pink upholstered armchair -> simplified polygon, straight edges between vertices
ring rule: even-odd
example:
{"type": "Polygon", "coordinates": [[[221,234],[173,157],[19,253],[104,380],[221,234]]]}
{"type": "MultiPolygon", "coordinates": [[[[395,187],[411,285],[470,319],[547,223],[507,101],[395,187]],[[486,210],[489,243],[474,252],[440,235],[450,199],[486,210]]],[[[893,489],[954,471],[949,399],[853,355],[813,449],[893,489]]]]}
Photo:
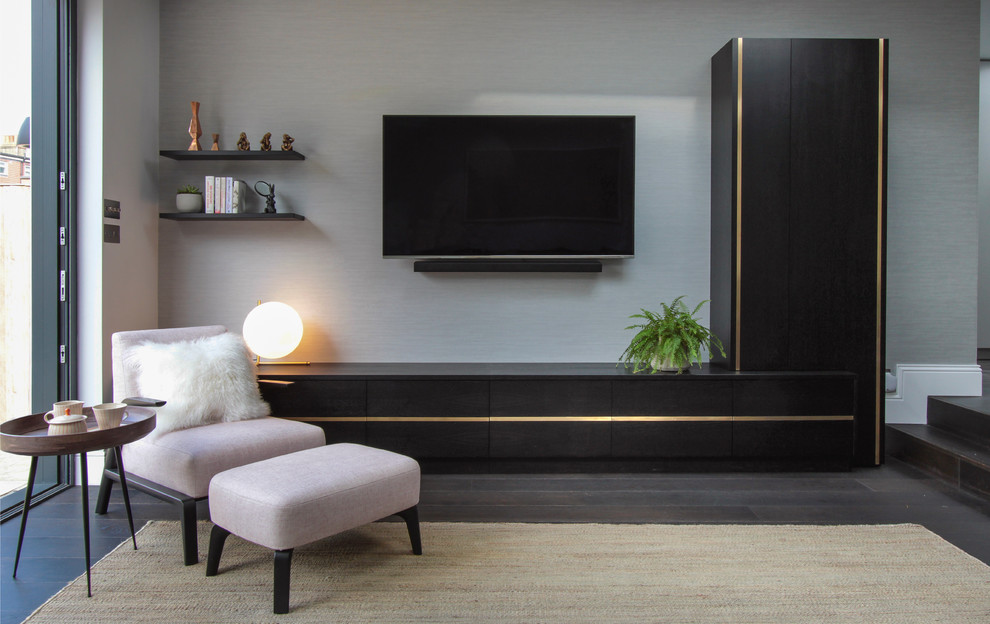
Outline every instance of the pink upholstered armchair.
{"type": "MultiPolygon", "coordinates": [[[[141,396],[165,400],[167,405],[159,409],[157,430],[143,440],[122,447],[128,485],[179,506],[185,565],[198,563],[196,503],[207,498],[210,481],[214,475],[228,469],[326,444],[323,431],[317,426],[267,415],[268,407],[260,398],[250,357],[239,335],[228,333],[224,326],[196,327],[118,332],[112,335],[112,362],[114,401],[141,396]]],[[[113,483],[121,481],[115,461],[108,455],[95,510],[97,514],[106,513],[113,483]]]]}

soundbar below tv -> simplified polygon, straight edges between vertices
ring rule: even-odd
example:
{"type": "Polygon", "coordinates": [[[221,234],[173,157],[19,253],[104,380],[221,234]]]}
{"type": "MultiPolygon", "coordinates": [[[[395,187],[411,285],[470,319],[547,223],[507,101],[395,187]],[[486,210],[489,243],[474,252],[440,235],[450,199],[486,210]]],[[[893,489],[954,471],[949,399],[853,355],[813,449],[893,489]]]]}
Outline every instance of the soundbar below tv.
{"type": "Polygon", "coordinates": [[[383,256],[390,258],[448,259],[582,259],[625,258],[634,256],[635,116],[433,116],[387,115],[383,117],[383,256]]]}

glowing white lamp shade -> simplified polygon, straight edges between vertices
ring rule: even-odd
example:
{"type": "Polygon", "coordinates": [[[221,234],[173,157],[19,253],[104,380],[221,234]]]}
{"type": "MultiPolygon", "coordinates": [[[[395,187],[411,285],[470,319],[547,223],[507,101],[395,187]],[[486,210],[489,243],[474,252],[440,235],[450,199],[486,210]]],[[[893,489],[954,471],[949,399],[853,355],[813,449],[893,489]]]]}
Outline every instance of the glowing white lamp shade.
{"type": "Polygon", "coordinates": [[[288,305],[280,302],[266,302],[255,307],[246,317],[242,329],[244,339],[251,351],[260,357],[273,359],[284,357],[293,351],[300,343],[303,333],[302,320],[296,311],[288,305]]]}

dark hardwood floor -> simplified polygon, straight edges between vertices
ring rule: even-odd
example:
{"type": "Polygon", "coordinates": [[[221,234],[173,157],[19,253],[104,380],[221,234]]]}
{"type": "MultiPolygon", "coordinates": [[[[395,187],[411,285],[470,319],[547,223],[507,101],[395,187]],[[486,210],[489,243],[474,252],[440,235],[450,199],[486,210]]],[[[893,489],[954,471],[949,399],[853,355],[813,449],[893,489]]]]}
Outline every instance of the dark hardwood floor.
{"type": "MultiPolygon", "coordinates": [[[[884,466],[837,473],[635,474],[584,475],[425,475],[422,482],[421,519],[426,522],[436,521],[662,523],[876,524],[881,523],[912,523],[921,524],[988,565],[990,559],[990,501],[963,493],[892,458],[884,466]]],[[[19,518],[0,525],[0,624],[17,624],[84,570],[79,488],[74,488],[31,510],[17,580],[11,578],[19,518]]],[[[91,519],[93,562],[129,537],[126,518],[117,490],[109,514],[91,519]]],[[[177,520],[174,508],[136,491],[131,498],[137,527],[152,519],[177,520]]],[[[185,569],[178,553],[172,562],[177,574],[200,574],[207,546],[200,543],[201,565],[185,569]]],[[[93,578],[93,592],[101,591],[99,575],[93,578]]],[[[95,501],[96,488],[91,488],[90,505],[95,501]]],[[[430,544],[428,527],[424,532],[425,545],[430,544]]]]}

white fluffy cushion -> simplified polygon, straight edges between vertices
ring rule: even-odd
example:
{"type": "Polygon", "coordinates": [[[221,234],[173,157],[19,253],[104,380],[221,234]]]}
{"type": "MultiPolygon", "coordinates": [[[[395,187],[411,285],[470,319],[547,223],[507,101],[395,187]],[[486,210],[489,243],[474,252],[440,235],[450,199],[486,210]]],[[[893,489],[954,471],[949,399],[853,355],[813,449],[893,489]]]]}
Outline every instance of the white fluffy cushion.
{"type": "Polygon", "coordinates": [[[271,407],[261,399],[254,370],[242,336],[231,332],[218,335],[189,341],[166,343],[146,342],[132,349],[129,355],[137,369],[137,379],[141,395],[166,400],[166,405],[157,410],[156,434],[220,422],[227,422],[259,418],[269,415],[271,407]]]}

